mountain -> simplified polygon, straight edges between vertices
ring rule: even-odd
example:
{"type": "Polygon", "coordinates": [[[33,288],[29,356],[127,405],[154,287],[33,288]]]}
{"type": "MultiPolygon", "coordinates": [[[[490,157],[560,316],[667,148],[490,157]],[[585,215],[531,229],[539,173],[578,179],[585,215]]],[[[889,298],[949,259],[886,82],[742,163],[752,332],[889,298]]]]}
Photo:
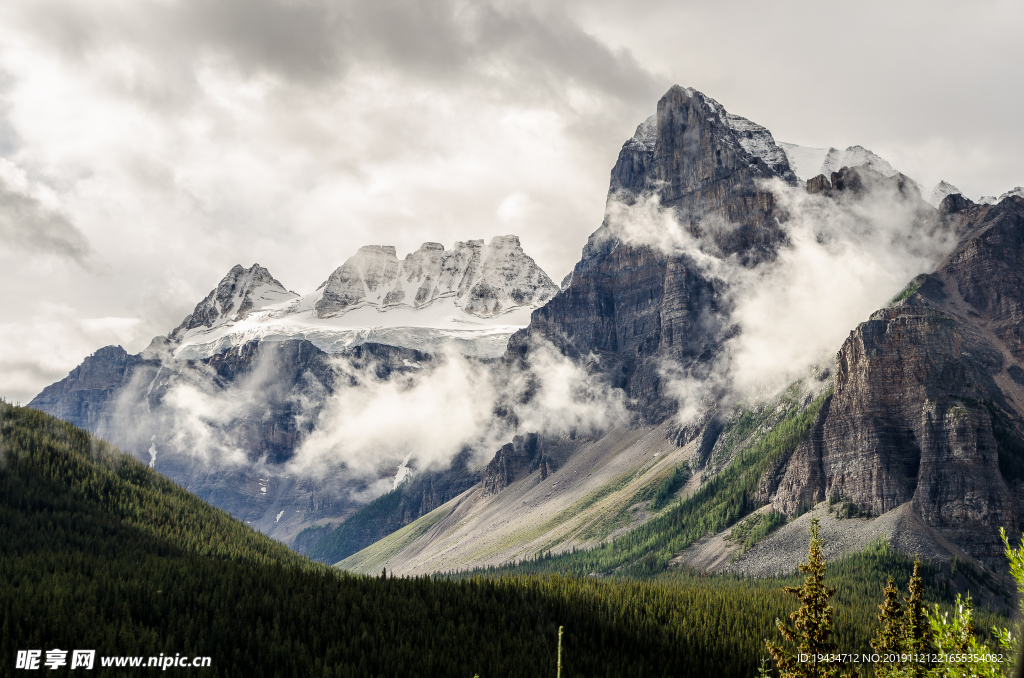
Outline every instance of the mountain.
{"type": "MultiPolygon", "coordinates": [[[[262,266],[234,267],[180,325],[135,356],[113,345],[98,350],[62,380],[44,389],[29,404],[116,442],[202,498],[288,543],[306,527],[340,521],[381,492],[377,486],[393,481],[403,458],[411,456],[414,446],[399,452],[396,461],[381,455],[369,472],[299,473],[289,467],[302,443],[317,430],[329,399],[347,389],[381,388],[391,380],[428,379],[446,360],[446,350],[473,360],[492,360],[503,353],[509,336],[528,322],[529,312],[549,299],[558,288],[524,251],[515,235],[457,243],[452,251],[428,242],[399,262],[393,247],[362,247],[309,295],[291,293],[262,266]]],[[[407,522],[451,498],[483,477],[477,469],[453,471],[447,468],[426,470],[421,480],[432,487],[407,522]]]]}
{"type": "Polygon", "coordinates": [[[934,207],[938,208],[947,195],[961,194],[960,190],[951,184],[943,180],[938,183],[933,189],[926,200],[934,207]]]}
{"type": "Polygon", "coordinates": [[[778,145],[786,155],[790,165],[799,179],[805,181],[819,175],[830,177],[833,172],[837,172],[845,167],[867,167],[887,177],[892,177],[897,173],[889,163],[871,151],[859,145],[849,147],[842,151],[833,147],[826,149],[801,146],[796,144],[782,142],[778,145]]]}
{"type": "Polygon", "coordinates": [[[983,197],[979,200],[979,204],[987,205],[1000,203],[1005,199],[1013,196],[1024,197],[1024,187],[1017,187],[1004,193],[997,198],[992,196],[983,197]]]}
{"type": "Polygon", "coordinates": [[[513,236],[458,244],[450,253],[430,242],[400,261],[392,247],[364,247],[309,295],[291,295],[261,268],[235,269],[181,326],[137,356],[105,348],[31,403],[111,436],[196,493],[273,536],[353,571],[423,573],[531,562],[543,553],[546,571],[654,576],[686,563],[716,572],[726,568],[761,576],[789,569],[800,558],[809,511],[837,535],[830,559],[884,539],[897,551],[1000,568],[998,527],[1021,528],[1024,456],[1021,337],[1021,198],[1009,195],[995,205],[977,205],[952,190],[935,208],[923,199],[918,184],[863,147],[825,151],[817,175],[798,176],[814,154],[776,143],[770,132],[694,89],[672,87],[622,147],[610,175],[605,216],[560,287],[538,270],[513,236]],[[820,284],[801,262],[846,275],[841,285],[820,284]],[[442,454],[429,452],[456,431],[442,454]]]}
{"type": "Polygon", "coordinates": [[[448,345],[467,355],[492,358],[502,354],[508,336],[527,322],[529,312],[547,301],[558,288],[523,250],[516,235],[494,237],[486,247],[482,239],[456,243],[454,249],[447,252],[441,244],[428,242],[399,262],[393,246],[365,246],[338,268],[314,292],[301,296],[287,291],[258,264],[246,271],[237,265],[183,323],[169,334],[176,359],[204,359],[249,341],[281,341],[304,339],[330,354],[370,342],[436,353],[448,345]]]}
{"type": "Polygon", "coordinates": [[[819,173],[828,176],[844,167],[867,167],[885,176],[890,177],[894,176],[896,172],[887,161],[862,146],[857,145],[849,147],[843,151],[834,148],[830,148],[822,164],[819,173]]]}
{"type": "MultiPolygon", "coordinates": [[[[679,371],[697,380],[708,374],[730,329],[727,319],[727,302],[721,282],[703,273],[689,255],[667,256],[656,243],[635,239],[618,224],[607,218],[586,244],[567,284],[544,306],[533,313],[528,327],[517,332],[509,341],[509,354],[528,355],[532,341],[539,339],[557,346],[563,354],[579,361],[590,354],[600,357],[592,369],[600,371],[640,404],[636,411],[646,422],[659,423],[676,412],[676,404],[659,373],[661,363],[671,361],[679,371]]],[[[707,247],[722,256],[732,256],[748,267],[772,258],[784,235],[779,229],[774,195],[760,183],[774,178],[790,184],[797,182],[784,155],[764,128],[726,112],[720,104],[697,91],[676,86],[659,101],[654,125],[648,120],[623,147],[611,174],[609,200],[632,205],[657,187],[660,206],[670,210],[687,234],[707,240],[707,247]]]]}
{"type": "Polygon", "coordinates": [[[998,528],[1021,530],[1024,493],[1024,373],[1020,331],[1024,301],[1024,200],[1009,195],[996,205],[976,205],[952,191],[934,208],[924,201],[916,184],[861,147],[825,155],[821,167],[834,170],[811,178],[799,189],[789,165],[771,165],[740,143],[720,104],[693,90],[674,87],[659,101],[658,110],[623,146],[610,178],[608,216],[583,249],[582,258],[561,290],[510,341],[506,361],[528,360],[536,344],[549,344],[626,391],[636,418],[596,439],[574,441],[542,437],[534,444],[499,450],[480,484],[341,563],[340,567],[367,572],[383,564],[407,574],[528,562],[539,553],[556,553],[541,571],[607,574],[659,572],[683,562],[714,571],[729,569],[761,576],[791,569],[810,511],[824,519],[835,536],[832,559],[883,538],[899,551],[975,562],[981,568],[1003,568],[998,528]],[[729,391],[730,343],[744,330],[735,317],[744,271],[770,271],[793,250],[786,226],[798,204],[812,204],[817,220],[839,212],[852,215],[842,228],[863,228],[863,214],[901,221],[912,251],[934,242],[933,266],[836,344],[836,356],[773,398],[729,391]],[[653,203],[679,223],[686,247],[664,245],[620,218],[625,206],[643,209],[653,203]],[[680,384],[700,396],[683,417],[680,384]],[[740,266],[727,276],[714,274],[727,261],[740,266]]]}

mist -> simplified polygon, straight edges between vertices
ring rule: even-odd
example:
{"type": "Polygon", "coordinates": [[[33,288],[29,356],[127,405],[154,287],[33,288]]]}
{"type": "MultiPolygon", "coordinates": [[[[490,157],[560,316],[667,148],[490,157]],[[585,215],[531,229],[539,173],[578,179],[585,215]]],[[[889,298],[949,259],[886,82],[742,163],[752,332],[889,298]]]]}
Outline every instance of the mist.
{"type": "Polygon", "coordinates": [[[262,344],[246,363],[244,347],[232,349],[239,353],[185,365],[166,354],[159,366],[136,370],[131,383],[121,392],[111,426],[117,430],[115,435],[157,468],[189,468],[203,475],[224,471],[316,480],[339,496],[363,503],[395,487],[406,474],[449,467],[456,455],[467,453],[470,467],[479,470],[514,435],[531,432],[550,437],[598,435],[629,418],[624,392],[561,355],[552,345],[536,341],[526,362],[480,361],[452,350],[417,361],[406,359],[383,359],[319,353],[299,364],[286,344],[262,344]]]}
{"type": "MultiPolygon", "coordinates": [[[[605,224],[595,238],[654,248],[679,259],[724,290],[725,321],[732,330],[715,360],[697,375],[666,359],[659,367],[669,395],[678,401],[677,419],[689,423],[714,404],[769,397],[832,359],[850,332],[875,311],[887,305],[917,274],[932,271],[956,244],[952,234],[938,227],[937,211],[922,201],[912,182],[891,180],[862,171],[863,191],[857,193],[813,194],[775,178],[760,185],[772,194],[783,217],[779,224],[786,236],[773,258],[752,267],[743,266],[735,256],[721,256],[709,235],[695,236],[681,223],[673,209],[663,206],[657,194],[643,196],[631,205],[614,198],[609,202],[605,224]]],[[[698,229],[705,235],[732,226],[713,216],[698,229]]]]}

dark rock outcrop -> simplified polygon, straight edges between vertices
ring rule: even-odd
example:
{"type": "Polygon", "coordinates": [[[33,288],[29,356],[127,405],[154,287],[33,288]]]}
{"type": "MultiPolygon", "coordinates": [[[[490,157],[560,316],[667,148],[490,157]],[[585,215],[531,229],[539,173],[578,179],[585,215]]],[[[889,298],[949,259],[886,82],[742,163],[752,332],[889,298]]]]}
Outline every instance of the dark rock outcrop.
{"type": "Polygon", "coordinates": [[[483,478],[483,496],[496,494],[516,481],[541,468],[544,478],[549,471],[547,460],[544,459],[543,448],[537,435],[532,432],[523,436],[514,436],[513,441],[501,447],[487,466],[483,478]]]}
{"type": "MultiPolygon", "coordinates": [[[[624,238],[618,225],[607,220],[590,238],[567,284],[549,303],[532,314],[530,326],[511,337],[508,357],[528,355],[532,339],[546,340],[574,359],[614,354],[614,359],[591,361],[599,372],[603,363],[613,368],[605,374],[635,401],[641,419],[659,423],[675,411],[675,400],[667,391],[659,365],[668,360],[679,367],[681,373],[697,378],[705,376],[731,330],[723,284],[706,276],[689,255],[663,251],[655,245],[624,238]]],[[[725,111],[717,102],[691,89],[674,87],[659,101],[655,118],[642,124],[633,138],[625,143],[611,175],[609,200],[633,205],[656,191],[662,207],[671,209],[679,222],[717,256],[733,256],[749,265],[772,258],[784,236],[778,225],[773,195],[758,182],[768,179],[796,182],[785,156],[764,128],[725,111]]]]}
{"type": "Polygon", "coordinates": [[[877,312],[853,331],[836,358],[835,391],[819,438],[803,443],[793,455],[773,498],[776,508],[792,515],[802,503],[830,498],[851,501],[861,511],[878,516],[908,502],[925,523],[971,554],[995,565],[1001,561],[998,528],[1020,529],[1021,482],[1024,477],[1024,395],[1011,373],[1023,356],[1019,333],[1024,319],[1024,200],[1007,200],[997,206],[976,206],[952,194],[941,203],[941,218],[952,220],[961,242],[932,275],[919,277],[916,291],[894,306],[877,312]]]}
{"type": "Polygon", "coordinates": [[[89,356],[64,379],[45,388],[27,405],[60,418],[76,426],[103,436],[110,430],[110,407],[120,390],[130,382],[136,368],[143,361],[140,356],[128,354],[121,346],[106,346],[89,356]]]}

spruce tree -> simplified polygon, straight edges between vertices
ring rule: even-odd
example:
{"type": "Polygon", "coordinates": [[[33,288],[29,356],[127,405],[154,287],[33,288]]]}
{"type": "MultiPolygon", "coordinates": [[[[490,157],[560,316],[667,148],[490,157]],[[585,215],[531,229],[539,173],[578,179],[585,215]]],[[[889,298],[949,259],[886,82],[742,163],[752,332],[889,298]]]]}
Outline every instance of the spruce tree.
{"type": "Polygon", "coordinates": [[[924,588],[920,573],[920,563],[919,558],[915,558],[913,574],[908,587],[909,595],[903,599],[907,604],[904,611],[903,632],[903,647],[905,652],[919,657],[912,657],[909,663],[909,675],[918,678],[925,676],[928,672],[928,663],[919,662],[921,656],[931,654],[933,650],[933,641],[931,627],[928,617],[928,609],[924,599],[924,588]]]}
{"type": "MultiPolygon", "coordinates": [[[[904,640],[903,609],[900,599],[900,594],[891,577],[884,590],[884,597],[883,604],[879,605],[880,613],[877,618],[882,625],[876,636],[871,642],[872,648],[878,653],[882,655],[900,654],[904,648],[904,640]]],[[[876,675],[880,678],[889,678],[899,675],[899,668],[884,662],[875,667],[876,675]]]]}
{"type": "Polygon", "coordinates": [[[793,621],[792,627],[777,618],[776,625],[783,639],[796,645],[796,653],[792,653],[780,644],[766,641],[766,646],[773,658],[782,678],[824,678],[839,675],[840,662],[816,662],[817,655],[835,654],[836,648],[831,639],[833,628],[833,609],[827,600],[835,593],[835,589],[824,584],[826,565],[819,536],[819,520],[815,518],[811,520],[811,537],[807,564],[800,564],[799,569],[807,575],[803,586],[784,587],[784,591],[795,596],[801,603],[801,607],[789,616],[793,621]],[[800,661],[799,655],[806,655],[809,661],[800,661]]]}

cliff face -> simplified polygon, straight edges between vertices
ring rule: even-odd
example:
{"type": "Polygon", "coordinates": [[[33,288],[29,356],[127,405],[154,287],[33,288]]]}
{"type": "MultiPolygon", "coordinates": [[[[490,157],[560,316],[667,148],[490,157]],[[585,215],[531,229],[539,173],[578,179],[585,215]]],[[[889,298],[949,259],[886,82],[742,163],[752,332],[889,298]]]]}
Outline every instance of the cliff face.
{"type": "Polygon", "coordinates": [[[29,403],[29,407],[39,409],[81,428],[106,436],[109,432],[111,404],[122,387],[129,383],[136,368],[143,360],[138,356],[130,355],[121,346],[108,346],[98,350],[70,372],[68,377],[45,388],[29,403]]]}
{"type": "Polygon", "coordinates": [[[543,480],[555,469],[554,462],[545,456],[542,443],[536,434],[530,433],[523,436],[515,436],[511,442],[501,447],[487,466],[483,478],[483,495],[488,496],[496,494],[516,481],[539,469],[543,480]]]}
{"type": "Polygon", "coordinates": [[[792,515],[802,502],[832,498],[852,501],[861,510],[878,516],[908,502],[925,522],[972,555],[998,563],[1001,551],[997,528],[1020,529],[1021,468],[1024,463],[1024,399],[1019,378],[1021,305],[1024,301],[1022,243],[1024,239],[1024,200],[1010,199],[991,207],[974,206],[957,195],[944,200],[942,218],[953,222],[962,240],[934,274],[917,278],[914,291],[894,306],[877,312],[852,332],[836,357],[835,390],[818,440],[812,438],[795,451],[773,498],[776,508],[792,515]]]}
{"type": "Polygon", "coordinates": [[[540,305],[551,297],[558,288],[522,249],[517,235],[494,237],[486,247],[483,240],[457,242],[453,250],[447,251],[438,243],[428,242],[399,262],[395,248],[390,246],[366,246],[333,272],[318,290],[314,310],[319,318],[332,317],[364,302],[381,308],[402,305],[418,308],[440,297],[454,297],[456,305],[467,313],[481,317],[495,316],[514,307],[540,305]]]}
{"type": "MultiPolygon", "coordinates": [[[[594,354],[594,365],[638,402],[637,410],[646,421],[659,422],[675,412],[675,402],[666,391],[659,365],[668,360],[692,378],[705,376],[731,330],[723,283],[708,278],[689,256],[624,237],[618,226],[607,219],[588,241],[567,285],[545,306],[532,313],[530,326],[514,335],[509,343],[509,355],[527,355],[532,338],[554,343],[564,354],[578,359],[594,354]]],[[[758,180],[776,178],[789,182],[796,181],[784,154],[766,129],[728,112],[718,103],[696,91],[676,86],[659,101],[656,116],[646,121],[623,147],[611,175],[609,199],[631,206],[656,191],[662,207],[672,210],[674,218],[718,257],[734,256],[748,266],[771,258],[784,236],[777,223],[773,194],[759,187],[758,180]]]]}

